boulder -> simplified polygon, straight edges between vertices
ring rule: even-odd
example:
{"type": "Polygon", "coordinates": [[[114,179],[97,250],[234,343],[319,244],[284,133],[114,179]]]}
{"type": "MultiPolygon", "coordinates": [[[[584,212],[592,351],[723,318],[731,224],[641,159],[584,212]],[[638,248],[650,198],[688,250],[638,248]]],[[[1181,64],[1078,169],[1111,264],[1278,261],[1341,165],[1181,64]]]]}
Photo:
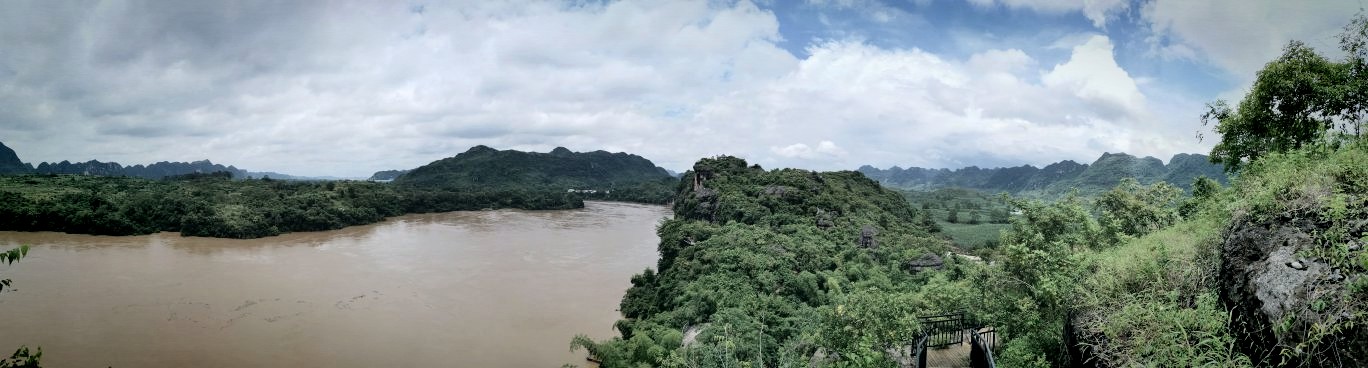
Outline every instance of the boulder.
{"type": "Polygon", "coordinates": [[[1302,256],[1315,247],[1325,246],[1314,236],[1324,230],[1314,214],[1285,213],[1277,218],[1262,220],[1247,218],[1237,218],[1226,232],[1222,246],[1222,257],[1218,276],[1221,300],[1232,312],[1230,327],[1243,351],[1257,366],[1320,366],[1337,364],[1320,360],[1325,359],[1368,364],[1367,346],[1368,330],[1361,326],[1332,333],[1321,340],[1321,346],[1336,350],[1334,357],[1309,351],[1296,351],[1295,347],[1305,342],[1316,324],[1333,325],[1353,317],[1331,308],[1318,308],[1313,305],[1319,300],[1324,304],[1337,305],[1344,303],[1334,299],[1345,296],[1345,286],[1354,284],[1361,275],[1346,278],[1347,273],[1317,259],[1307,259],[1302,256]],[[1283,349],[1293,349],[1285,354],[1283,349]]]}
{"type": "Polygon", "coordinates": [[[877,229],[871,226],[866,225],[861,230],[859,240],[859,246],[872,249],[877,247],[878,245],[876,237],[878,233],[877,229]]]}
{"type": "Polygon", "coordinates": [[[944,268],[944,262],[942,258],[934,254],[926,253],[914,260],[908,261],[906,265],[909,271],[915,273],[925,270],[934,269],[938,270],[944,268]]]}

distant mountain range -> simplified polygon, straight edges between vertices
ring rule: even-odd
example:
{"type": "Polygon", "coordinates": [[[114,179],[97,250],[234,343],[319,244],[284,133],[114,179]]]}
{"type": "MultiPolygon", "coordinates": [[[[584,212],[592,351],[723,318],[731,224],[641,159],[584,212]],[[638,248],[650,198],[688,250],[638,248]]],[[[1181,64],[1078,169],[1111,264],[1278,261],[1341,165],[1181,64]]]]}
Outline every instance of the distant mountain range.
{"type": "Polygon", "coordinates": [[[886,186],[903,189],[930,190],[955,187],[991,192],[1051,196],[1062,195],[1076,188],[1084,194],[1101,192],[1111,188],[1125,178],[1134,178],[1144,185],[1162,181],[1188,190],[1196,177],[1205,176],[1225,183],[1227,178],[1221,165],[1212,163],[1205,154],[1180,154],[1173,156],[1167,165],[1155,157],[1138,157],[1123,153],[1105,153],[1091,164],[1083,164],[1068,160],[1053,163],[1042,168],[1026,165],[1016,167],[983,169],[975,166],[958,169],[928,169],[919,167],[879,169],[867,165],[860,167],[858,171],[886,186]]]}
{"type": "Polygon", "coordinates": [[[170,162],[164,161],[146,165],[124,166],[116,162],[103,162],[96,160],[77,162],[64,161],[53,163],[43,162],[36,166],[21,161],[14,150],[0,143],[0,175],[33,173],[40,174],[66,174],[108,176],[124,176],[154,179],[161,179],[165,177],[197,173],[229,172],[236,179],[269,177],[273,179],[294,180],[333,180],[341,178],[329,177],[311,177],[297,176],[273,172],[254,172],[214,163],[208,160],[189,162],[170,162]]]}

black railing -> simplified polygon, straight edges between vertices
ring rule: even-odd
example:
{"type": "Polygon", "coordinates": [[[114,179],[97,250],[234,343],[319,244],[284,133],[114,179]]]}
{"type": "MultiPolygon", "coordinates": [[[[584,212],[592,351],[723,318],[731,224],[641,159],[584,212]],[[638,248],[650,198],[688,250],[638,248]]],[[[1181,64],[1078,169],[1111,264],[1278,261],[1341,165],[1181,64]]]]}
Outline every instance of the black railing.
{"type": "Polygon", "coordinates": [[[927,367],[927,344],[928,336],[924,334],[913,347],[913,353],[916,357],[916,367],[921,368],[927,367]]]}
{"type": "Polygon", "coordinates": [[[995,363],[993,355],[993,351],[996,347],[996,334],[994,329],[989,328],[977,329],[971,331],[971,340],[970,367],[975,368],[995,368],[995,363]]]}
{"type": "Polygon", "coordinates": [[[926,345],[929,348],[943,347],[962,343],[964,340],[964,330],[968,327],[965,320],[963,311],[939,315],[920,317],[922,328],[928,338],[926,345]]]}
{"type": "MultiPolygon", "coordinates": [[[[969,345],[968,365],[973,368],[995,368],[994,351],[999,348],[995,329],[967,319],[963,311],[944,314],[920,317],[923,334],[912,347],[912,352],[916,359],[916,367],[922,368],[927,367],[928,348],[940,348],[963,344],[967,338],[969,345]]],[[[961,354],[959,359],[965,359],[961,354]]],[[[957,365],[965,363],[954,363],[957,365]]]]}

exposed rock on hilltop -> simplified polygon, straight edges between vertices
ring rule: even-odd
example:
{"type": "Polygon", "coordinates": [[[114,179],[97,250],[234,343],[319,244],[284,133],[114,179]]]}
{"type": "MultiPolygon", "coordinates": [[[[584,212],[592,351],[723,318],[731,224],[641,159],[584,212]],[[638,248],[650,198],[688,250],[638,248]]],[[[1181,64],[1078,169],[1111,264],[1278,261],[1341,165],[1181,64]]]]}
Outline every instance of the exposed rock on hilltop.
{"type": "MultiPolygon", "coordinates": [[[[1350,312],[1323,306],[1348,304],[1355,301],[1341,299],[1352,294],[1345,292],[1346,288],[1362,283],[1363,274],[1342,270],[1320,258],[1303,256],[1323,246],[1316,234],[1325,233],[1325,225],[1314,220],[1315,214],[1299,213],[1266,220],[1247,218],[1236,220],[1228,231],[1222,247],[1222,263],[1219,276],[1221,296],[1226,305],[1232,308],[1232,325],[1245,341],[1246,353],[1257,362],[1273,364],[1283,359],[1299,359],[1280,355],[1278,347],[1297,348],[1325,326],[1342,325],[1353,320],[1350,312]]],[[[1345,350],[1347,356],[1368,357],[1368,328],[1356,326],[1343,331],[1320,331],[1328,334],[1329,345],[1345,350]]],[[[1359,219],[1346,229],[1351,234],[1361,234],[1368,230],[1368,219],[1359,219]]],[[[1352,241],[1345,249],[1362,254],[1362,241],[1352,241]]],[[[1302,362],[1291,361],[1289,366],[1298,366],[1302,362]]]]}

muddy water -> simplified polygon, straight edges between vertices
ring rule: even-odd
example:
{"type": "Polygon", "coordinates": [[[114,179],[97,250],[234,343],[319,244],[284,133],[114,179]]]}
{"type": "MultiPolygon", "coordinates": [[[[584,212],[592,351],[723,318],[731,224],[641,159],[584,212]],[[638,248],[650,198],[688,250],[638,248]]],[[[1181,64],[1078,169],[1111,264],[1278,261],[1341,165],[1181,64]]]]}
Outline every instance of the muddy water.
{"type": "Polygon", "coordinates": [[[565,362],[583,365],[582,355],[568,352],[568,339],[580,332],[599,338],[612,337],[617,305],[633,274],[656,262],[654,225],[669,212],[664,207],[611,203],[587,203],[586,209],[563,211],[484,211],[402,216],[382,223],[327,232],[301,233],[251,240],[185,238],[173,233],[131,237],[109,237],[47,233],[0,232],[0,250],[19,244],[33,245],[28,258],[11,266],[0,266],[0,276],[13,279],[17,291],[0,293],[0,348],[7,354],[20,345],[42,346],[45,366],[69,367],[424,366],[485,367],[558,367],[565,362]]]}

